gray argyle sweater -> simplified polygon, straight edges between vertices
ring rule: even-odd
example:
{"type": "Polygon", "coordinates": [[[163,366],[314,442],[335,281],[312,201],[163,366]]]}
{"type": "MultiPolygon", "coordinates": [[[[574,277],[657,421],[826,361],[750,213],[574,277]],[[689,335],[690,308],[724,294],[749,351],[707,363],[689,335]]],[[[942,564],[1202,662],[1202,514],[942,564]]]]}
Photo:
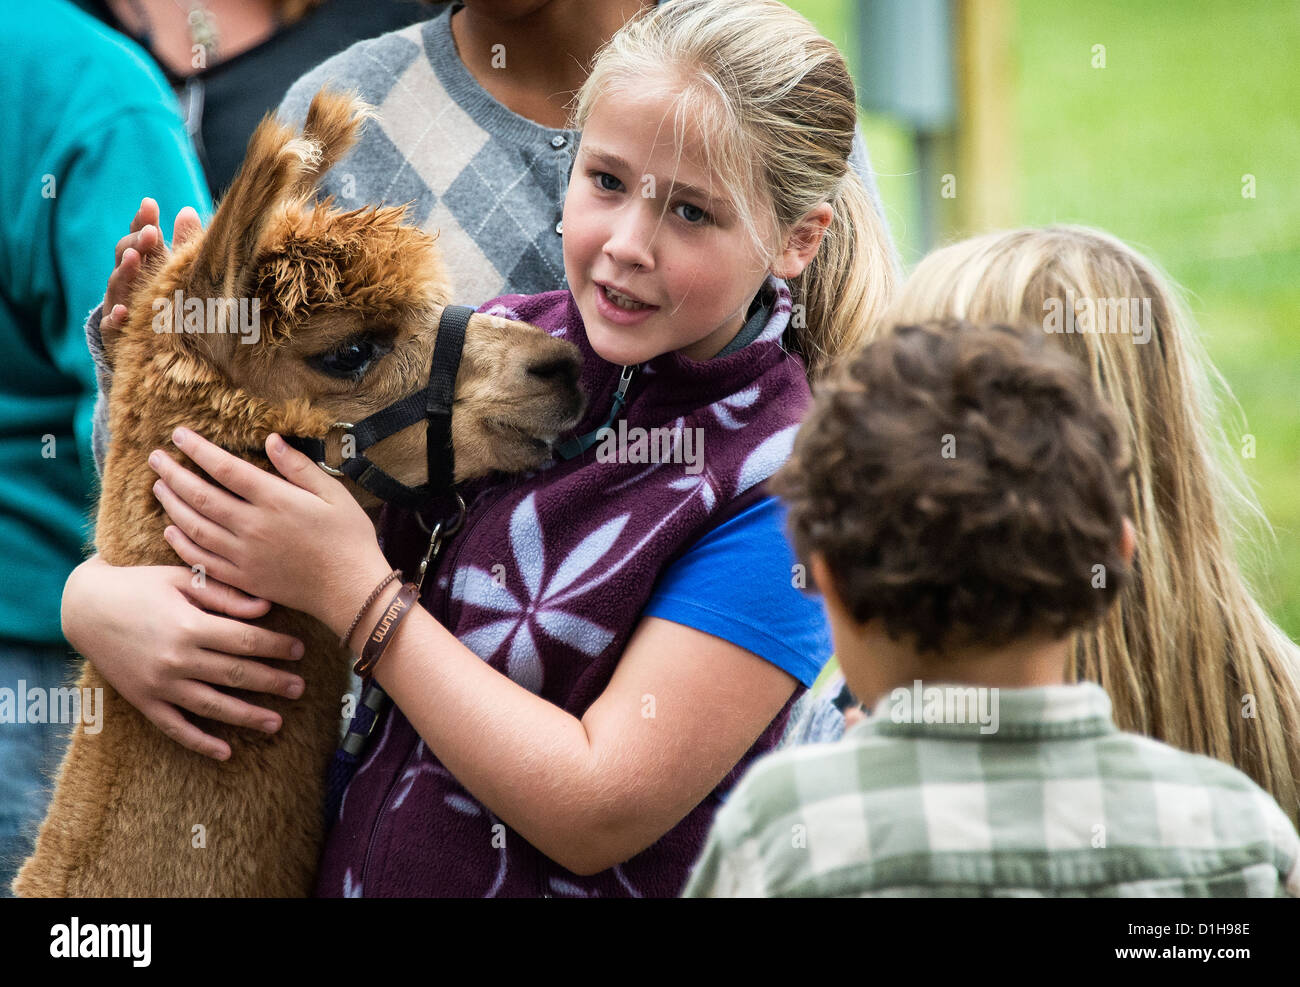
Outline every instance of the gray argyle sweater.
{"type": "MultiPolygon", "coordinates": [[[[358,145],[325,176],[322,189],[344,207],[410,203],[410,220],[437,235],[459,304],[476,305],[505,294],[533,295],[566,287],[560,224],[578,132],[544,127],[515,113],[496,100],[471,75],[456,50],[449,23],[457,4],[449,4],[431,20],[356,44],[319,65],[292,86],[276,112],[285,123],[301,125],[312,96],[323,86],[355,90],[378,110],[378,119],[366,121],[358,145]]],[[[87,339],[99,373],[100,394],[93,426],[96,467],[101,469],[107,446],[107,399],[112,374],[104,365],[97,308],[87,323],[87,339]]],[[[859,134],[850,162],[884,216],[866,149],[859,134]]]]}

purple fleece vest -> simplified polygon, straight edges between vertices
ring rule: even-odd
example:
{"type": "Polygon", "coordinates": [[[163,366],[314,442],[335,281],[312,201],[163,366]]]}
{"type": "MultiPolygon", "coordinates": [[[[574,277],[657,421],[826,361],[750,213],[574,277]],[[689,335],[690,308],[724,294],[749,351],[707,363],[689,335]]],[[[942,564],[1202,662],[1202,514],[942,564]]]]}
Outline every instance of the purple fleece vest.
{"type": "MultiPolygon", "coordinates": [[[[785,284],[770,278],[764,290],[776,292],[771,316],[759,337],[731,354],[700,363],[670,352],[641,365],[628,391],[627,428],[703,429],[702,471],[692,476],[684,462],[599,462],[598,447],[521,476],[494,475],[465,485],[466,520],[427,577],[422,603],[469,648],[514,681],[579,718],[605,689],[662,571],[707,531],[762,495],[762,484],[785,460],[810,397],[803,364],[779,345],[792,308],[785,284]]],[[[625,862],[593,876],[579,876],[552,861],[491,813],[449,773],[395,706],[376,727],[369,750],[347,789],[323,854],[316,890],[320,896],[678,896],[722,799],[756,757],[774,748],[801,687],[720,785],[658,842],[625,862]]],[[[582,436],[602,423],[609,412],[621,369],[592,352],[571,293],[560,291],[533,296],[502,296],[479,310],[530,322],[580,347],[589,411],[572,434],[582,436]]],[[[381,538],[391,561],[411,575],[428,540],[410,513],[390,510],[381,521],[381,538]]],[[[454,516],[450,498],[431,505],[426,518],[454,516]]]]}

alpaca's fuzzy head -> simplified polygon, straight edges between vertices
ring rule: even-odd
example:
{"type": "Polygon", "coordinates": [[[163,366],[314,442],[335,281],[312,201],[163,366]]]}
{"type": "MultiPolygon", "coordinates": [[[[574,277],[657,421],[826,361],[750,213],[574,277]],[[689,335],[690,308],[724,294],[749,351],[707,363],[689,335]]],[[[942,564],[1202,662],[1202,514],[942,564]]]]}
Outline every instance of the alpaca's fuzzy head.
{"type": "MultiPolygon", "coordinates": [[[[246,160],[205,232],[153,265],[134,290],[120,338],[106,341],[110,363],[147,363],[170,379],[206,391],[205,404],[221,403],[220,442],[231,450],[257,449],[270,431],[321,436],[334,421],[357,421],[425,386],[441,313],[452,292],[433,236],[406,224],[404,207],[370,207],[344,212],[330,199],[317,203],[318,180],[352,145],[370,110],[356,98],[322,90],[313,100],[300,136],[268,115],[251,137],[246,160]]],[[[456,384],[452,436],[458,481],[496,469],[514,471],[535,467],[546,457],[550,439],[576,424],[586,404],[578,386],[579,356],[575,347],[525,323],[475,314],[468,328],[456,384]]],[[[400,481],[416,485],[426,480],[425,426],[419,423],[375,445],[365,455],[400,481]]],[[[354,485],[351,491],[365,504],[374,500],[354,485]]],[[[191,424],[202,432],[211,409],[191,424]]]]}

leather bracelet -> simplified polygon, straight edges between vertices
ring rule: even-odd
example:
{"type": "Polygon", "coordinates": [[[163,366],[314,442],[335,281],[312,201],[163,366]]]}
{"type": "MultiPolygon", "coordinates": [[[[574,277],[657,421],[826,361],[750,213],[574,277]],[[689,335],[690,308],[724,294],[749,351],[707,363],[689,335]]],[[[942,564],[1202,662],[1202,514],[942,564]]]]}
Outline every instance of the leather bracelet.
{"type": "Polygon", "coordinates": [[[412,581],[403,585],[391,601],[364,645],[362,653],[353,668],[355,674],[363,678],[370,676],[380,658],[393,638],[398,627],[407,615],[415,607],[419,597],[419,587],[412,581]]]}
{"type": "Polygon", "coordinates": [[[340,640],[340,647],[346,647],[348,642],[366,611],[377,598],[382,591],[390,582],[401,577],[403,572],[399,569],[395,569],[386,576],[374,589],[363,604],[340,640]]]}

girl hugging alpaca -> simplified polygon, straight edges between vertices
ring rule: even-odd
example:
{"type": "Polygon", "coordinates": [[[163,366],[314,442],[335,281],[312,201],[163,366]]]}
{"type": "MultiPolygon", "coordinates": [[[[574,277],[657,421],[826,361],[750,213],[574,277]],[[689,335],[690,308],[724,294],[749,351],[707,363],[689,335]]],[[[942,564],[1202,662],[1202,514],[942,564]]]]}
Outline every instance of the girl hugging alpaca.
{"type": "MultiPolygon", "coordinates": [[[[676,0],[633,19],[601,52],[578,96],[573,123],[583,131],[563,210],[563,257],[568,290],[494,298],[479,309],[529,321],[580,347],[589,410],[572,434],[558,436],[550,463],[524,476],[491,476],[461,489],[468,512],[426,578],[422,605],[400,625],[373,675],[391,700],[343,797],[321,862],[320,895],[677,895],[725,794],[754,759],[776,745],[793,701],[813,682],[830,651],[821,603],[795,588],[779,504],[765,492],[765,480],[785,461],[810,394],[809,380],[858,347],[892,295],[897,273],[883,224],[850,160],[857,132],[854,88],[840,53],[803,18],[772,0],[676,0]],[[595,454],[601,428],[625,426],[699,436],[702,469],[595,454]]],[[[411,573],[428,539],[422,528],[456,513],[451,494],[415,515],[389,508],[379,535],[333,481],[272,440],[267,453],[292,483],[265,472],[241,478],[248,508],[217,535],[224,555],[208,539],[225,491],[160,468],[159,496],[174,525],[166,537],[187,564],[204,564],[209,578],[314,615],[341,634],[374,586],[397,564],[411,573]],[[273,545],[244,536],[242,524],[276,532],[273,545]],[[317,527],[303,521],[309,497],[317,527]]],[[[391,590],[366,607],[349,642],[356,651],[389,604],[391,590]]],[[[188,434],[181,447],[220,460],[203,437],[188,434]]]]}

